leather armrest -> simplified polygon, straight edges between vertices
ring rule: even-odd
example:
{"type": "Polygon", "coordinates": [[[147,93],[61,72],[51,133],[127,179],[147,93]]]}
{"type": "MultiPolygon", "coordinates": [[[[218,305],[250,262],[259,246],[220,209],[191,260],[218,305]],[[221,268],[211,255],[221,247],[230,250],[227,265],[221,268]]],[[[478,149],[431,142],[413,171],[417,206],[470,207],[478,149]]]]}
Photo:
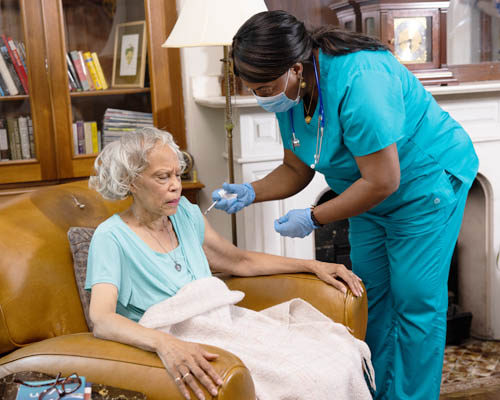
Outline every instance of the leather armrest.
{"type": "Polygon", "coordinates": [[[239,290],[245,292],[245,298],[237,305],[258,311],[295,298],[301,298],[311,304],[324,314],[336,322],[344,324],[351,329],[353,335],[361,340],[365,338],[368,314],[368,309],[366,289],[361,297],[355,297],[349,289],[345,295],[338,290],[322,281],[313,274],[303,273],[295,274],[282,274],[266,276],[248,277],[220,276],[232,290],[239,290]]]}
{"type": "MultiPolygon", "coordinates": [[[[149,400],[159,399],[166,400],[180,400],[184,399],[173,380],[167,372],[158,356],[154,353],[119,343],[95,338],[90,332],[60,336],[35,343],[19,349],[0,359],[0,377],[16,372],[32,370],[55,375],[59,372],[66,376],[74,372],[86,377],[88,381],[143,392],[149,400]]],[[[211,363],[224,381],[216,398],[222,400],[255,400],[255,391],[250,372],[237,356],[213,346],[201,345],[208,351],[219,354],[218,359],[211,363]]],[[[211,395],[205,391],[206,399],[213,399],[211,395]]],[[[191,399],[195,398],[193,393],[191,399]]]]}

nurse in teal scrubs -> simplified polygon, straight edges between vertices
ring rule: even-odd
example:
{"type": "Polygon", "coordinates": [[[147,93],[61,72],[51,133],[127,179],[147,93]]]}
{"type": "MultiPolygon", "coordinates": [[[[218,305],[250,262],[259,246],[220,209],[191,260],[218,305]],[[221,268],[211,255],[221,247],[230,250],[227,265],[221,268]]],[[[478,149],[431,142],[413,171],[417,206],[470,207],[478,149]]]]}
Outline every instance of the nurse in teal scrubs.
{"type": "Polygon", "coordinates": [[[327,27],[310,32],[294,17],[284,11],[271,11],[255,15],[242,26],[234,37],[232,54],[235,72],[253,92],[259,104],[268,111],[276,112],[284,146],[284,162],[264,178],[250,183],[222,185],[226,191],[238,194],[235,199],[222,199],[217,190],[212,194],[217,208],[233,213],[252,203],[286,198],[302,190],[312,179],[316,171],[324,175],[330,187],[338,196],[316,207],[291,210],[274,222],[276,231],[285,236],[304,237],[323,224],[349,218],[352,270],[363,279],[368,293],[369,317],[366,341],[370,347],[375,368],[378,399],[438,399],[446,334],[447,284],[450,262],[461,224],[468,191],[477,173],[478,161],[470,138],[460,125],[444,112],[421,84],[382,44],[372,38],[327,27]]]}

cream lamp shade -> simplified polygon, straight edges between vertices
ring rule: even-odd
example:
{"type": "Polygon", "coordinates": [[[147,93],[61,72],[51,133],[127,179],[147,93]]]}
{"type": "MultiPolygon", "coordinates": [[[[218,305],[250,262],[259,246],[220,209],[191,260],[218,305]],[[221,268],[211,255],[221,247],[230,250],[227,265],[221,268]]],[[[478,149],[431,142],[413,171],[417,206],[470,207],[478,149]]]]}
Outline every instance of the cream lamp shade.
{"type": "Polygon", "coordinates": [[[267,10],[264,0],[184,0],[178,19],[171,33],[162,46],[178,48],[185,47],[218,46],[230,46],[233,38],[240,26],[248,19],[252,16],[260,12],[267,10]]]}

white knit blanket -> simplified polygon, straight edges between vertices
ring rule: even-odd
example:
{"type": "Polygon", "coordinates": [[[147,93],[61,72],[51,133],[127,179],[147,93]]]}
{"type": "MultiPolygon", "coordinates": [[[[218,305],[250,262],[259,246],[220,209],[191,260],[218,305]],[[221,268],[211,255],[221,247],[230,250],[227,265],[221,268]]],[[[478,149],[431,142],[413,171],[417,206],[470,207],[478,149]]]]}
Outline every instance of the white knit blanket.
{"type": "Polygon", "coordinates": [[[231,291],[221,279],[210,277],[197,280],[181,288],[176,295],[149,308],[139,322],[143,326],[161,330],[183,340],[216,346],[229,351],[238,356],[252,373],[258,400],[309,400],[328,399],[363,400],[372,398],[363,374],[364,370],[373,378],[369,349],[365,343],[353,337],[342,324],[335,323],[308,303],[300,299],[294,299],[259,312],[235,306],[245,295],[239,291],[231,291]]]}

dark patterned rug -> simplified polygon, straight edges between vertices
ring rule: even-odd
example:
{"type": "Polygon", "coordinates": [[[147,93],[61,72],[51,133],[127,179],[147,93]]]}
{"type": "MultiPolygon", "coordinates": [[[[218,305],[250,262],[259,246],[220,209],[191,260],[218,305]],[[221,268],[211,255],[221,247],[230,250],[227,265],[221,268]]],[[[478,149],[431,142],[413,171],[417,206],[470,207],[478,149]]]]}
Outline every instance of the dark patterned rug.
{"type": "Polygon", "coordinates": [[[471,339],[458,346],[447,346],[445,352],[441,388],[441,394],[446,394],[466,391],[466,390],[487,388],[493,386],[500,385],[500,341],[489,341],[475,340],[471,339]]]}

